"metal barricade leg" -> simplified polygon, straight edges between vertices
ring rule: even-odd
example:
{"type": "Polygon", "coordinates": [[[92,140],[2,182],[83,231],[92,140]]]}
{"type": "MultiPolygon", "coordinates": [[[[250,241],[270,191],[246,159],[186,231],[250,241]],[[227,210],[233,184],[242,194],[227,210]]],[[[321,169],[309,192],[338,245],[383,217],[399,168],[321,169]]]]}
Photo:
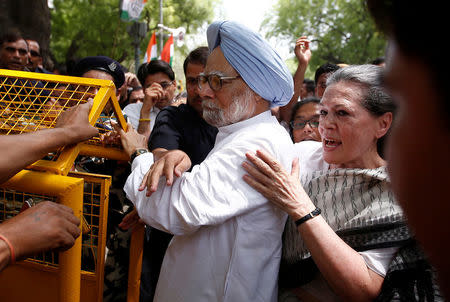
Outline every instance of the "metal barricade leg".
{"type": "MultiPolygon", "coordinates": [[[[80,302],[81,271],[81,259],[82,235],[76,239],[74,246],[67,251],[59,253],[60,264],[59,267],[59,301],[64,302],[80,302]]],[[[65,194],[60,196],[60,203],[72,208],[75,214],[81,221],[82,217],[83,193],[83,187],[84,181],[81,179],[77,179],[77,182],[70,186],[65,194]]]]}
{"type": "Polygon", "coordinates": [[[130,255],[128,277],[128,283],[127,302],[139,302],[139,296],[140,280],[142,265],[143,241],[144,243],[145,228],[143,224],[138,224],[133,231],[130,244],[130,255]]]}

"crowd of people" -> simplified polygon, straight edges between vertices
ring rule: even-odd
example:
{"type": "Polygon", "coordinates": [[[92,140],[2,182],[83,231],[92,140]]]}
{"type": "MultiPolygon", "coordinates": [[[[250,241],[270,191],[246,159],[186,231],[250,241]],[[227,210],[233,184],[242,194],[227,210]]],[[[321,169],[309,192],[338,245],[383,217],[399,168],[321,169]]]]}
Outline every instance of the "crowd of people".
{"type": "MultiPolygon", "coordinates": [[[[298,37],[294,51],[299,64],[293,76],[279,55],[260,35],[237,22],[217,21],[208,26],[207,34],[208,46],[192,50],[183,63],[186,91],[176,96],[177,85],[172,67],[161,59],[142,64],[136,75],[123,68],[119,62],[104,56],[85,57],[71,68],[70,75],[111,80],[115,83],[117,97],[128,123],[127,132],[116,125],[103,142],[120,141],[132,165],[103,160],[101,166],[84,162],[76,167],[85,171],[113,175],[108,238],[108,255],[105,267],[105,301],[124,301],[126,292],[129,233],[138,222],[146,225],[140,291],[140,301],[440,301],[450,296],[450,261],[446,253],[450,228],[446,218],[448,203],[442,191],[450,181],[445,168],[449,167],[449,107],[444,83],[448,76],[438,61],[444,55],[438,45],[421,46],[416,35],[439,27],[443,21],[432,8],[414,4],[403,6],[400,2],[367,0],[367,7],[381,30],[390,38],[386,55],[362,65],[334,64],[327,62],[317,68],[313,80],[304,78],[312,54],[307,36],[298,37]],[[413,17],[419,14],[430,22],[418,24],[413,17]]],[[[80,221],[69,208],[45,201],[0,224],[0,269],[37,252],[57,248],[68,249],[80,234],[80,221]],[[47,223],[37,223],[35,217],[43,216],[47,223]]],[[[97,129],[89,125],[87,117],[92,102],[67,109],[59,118],[55,128],[24,134],[0,137],[10,147],[2,149],[0,159],[0,181],[4,182],[23,168],[59,146],[80,142],[98,134],[97,129]]],[[[47,73],[39,54],[39,43],[11,33],[0,38],[0,68],[47,73]]]]}

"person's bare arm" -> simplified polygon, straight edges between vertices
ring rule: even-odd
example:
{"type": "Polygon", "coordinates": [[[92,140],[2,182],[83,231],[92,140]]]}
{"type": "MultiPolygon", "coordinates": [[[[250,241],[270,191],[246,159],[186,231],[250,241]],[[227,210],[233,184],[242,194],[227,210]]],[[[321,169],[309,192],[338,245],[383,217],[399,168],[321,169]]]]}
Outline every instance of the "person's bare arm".
{"type": "Polygon", "coordinates": [[[300,95],[303,84],[304,76],[309,62],[311,58],[311,52],[309,46],[310,42],[305,35],[296,40],[296,45],[294,51],[298,61],[298,66],[296,71],[294,75],[294,94],[290,101],[286,106],[280,107],[279,111],[281,120],[285,121],[286,123],[290,123],[291,112],[293,107],[297,102],[300,95]]]}
{"type": "Polygon", "coordinates": [[[65,145],[74,144],[88,139],[98,134],[98,130],[89,124],[88,117],[92,102],[89,102],[78,106],[70,108],[61,114],[57,121],[55,128],[42,130],[34,132],[15,135],[0,135],[0,145],[4,146],[0,150],[0,183],[2,183],[30,164],[42,158],[48,153],[57,149],[65,145]]]}
{"type": "Polygon", "coordinates": [[[163,96],[164,92],[161,86],[157,83],[153,83],[151,86],[144,89],[144,93],[145,95],[143,105],[141,109],[139,123],[137,131],[140,134],[144,135],[148,140],[150,136],[151,132],[150,125],[150,114],[151,110],[156,102],[163,96]]]}
{"type": "MultiPolygon", "coordinates": [[[[80,221],[69,207],[52,202],[46,201],[28,209],[14,217],[0,224],[0,234],[6,238],[12,245],[16,260],[21,260],[25,258],[47,250],[65,250],[73,246],[80,233],[80,221]]],[[[10,264],[11,258],[11,250],[4,240],[0,240],[0,271],[10,264]]]]}

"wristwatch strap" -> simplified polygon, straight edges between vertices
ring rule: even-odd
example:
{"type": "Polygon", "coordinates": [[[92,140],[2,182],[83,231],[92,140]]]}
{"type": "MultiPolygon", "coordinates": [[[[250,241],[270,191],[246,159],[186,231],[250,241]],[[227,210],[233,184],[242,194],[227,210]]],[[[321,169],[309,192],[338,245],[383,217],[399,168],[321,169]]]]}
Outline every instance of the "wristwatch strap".
{"type": "Polygon", "coordinates": [[[315,217],[321,214],[321,209],[317,207],[316,208],[316,209],[311,212],[303,217],[295,221],[296,226],[298,226],[310,219],[315,217]]]}
{"type": "Polygon", "coordinates": [[[143,148],[138,148],[130,157],[130,163],[132,163],[136,157],[142,154],[150,152],[148,151],[150,150],[143,148]]]}

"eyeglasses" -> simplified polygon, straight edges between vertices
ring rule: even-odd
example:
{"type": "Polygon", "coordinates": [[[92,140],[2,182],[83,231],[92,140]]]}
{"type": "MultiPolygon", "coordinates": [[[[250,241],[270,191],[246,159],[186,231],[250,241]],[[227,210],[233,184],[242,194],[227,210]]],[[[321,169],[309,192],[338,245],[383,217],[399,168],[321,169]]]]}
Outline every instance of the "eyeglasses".
{"type": "Polygon", "coordinates": [[[307,125],[308,123],[311,128],[318,128],[319,124],[319,121],[317,117],[315,117],[313,118],[305,121],[303,120],[295,121],[295,120],[290,122],[291,127],[295,130],[302,129],[307,125]]]}
{"type": "Polygon", "coordinates": [[[204,75],[206,74],[200,74],[198,77],[198,85],[199,89],[202,89],[202,85],[205,85],[207,82],[213,91],[218,91],[222,88],[223,82],[223,81],[230,80],[234,80],[241,77],[239,75],[232,77],[222,76],[215,74],[204,75]]]}
{"type": "Polygon", "coordinates": [[[19,55],[23,56],[27,55],[28,51],[26,49],[22,48],[16,48],[11,46],[7,46],[6,48],[5,46],[5,50],[10,53],[15,53],[17,50],[19,53],[19,55]]]}
{"type": "Polygon", "coordinates": [[[40,54],[37,52],[33,50],[32,50],[29,52],[31,56],[36,57],[40,57],[40,54]]]}

